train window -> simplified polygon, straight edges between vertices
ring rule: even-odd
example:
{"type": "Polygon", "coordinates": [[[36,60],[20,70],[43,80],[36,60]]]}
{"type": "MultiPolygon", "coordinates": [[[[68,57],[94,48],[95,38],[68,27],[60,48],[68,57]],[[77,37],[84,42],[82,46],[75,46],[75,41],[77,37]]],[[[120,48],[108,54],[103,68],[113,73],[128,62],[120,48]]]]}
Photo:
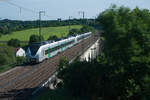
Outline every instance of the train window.
{"type": "MultiPolygon", "coordinates": [[[[50,52],[53,52],[59,49],[60,48],[62,48],[75,42],[75,40],[71,40],[73,41],[67,42],[65,43],[55,47],[51,48],[50,47],[50,52]]],[[[49,51],[47,50],[49,49],[45,50],[45,55],[48,55],[49,51]]]]}
{"type": "Polygon", "coordinates": [[[49,49],[45,50],[45,55],[48,55],[48,50],[49,49]]]}
{"type": "Polygon", "coordinates": [[[60,48],[62,48],[71,44],[75,42],[75,40],[73,40],[71,41],[60,45],[60,48]]]}
{"type": "Polygon", "coordinates": [[[33,44],[29,45],[29,46],[31,53],[31,55],[34,56],[37,52],[40,47],[41,46],[34,44],[33,44]]]}
{"type": "Polygon", "coordinates": [[[59,46],[57,46],[55,47],[50,49],[51,52],[53,52],[59,49],[59,46]]]}

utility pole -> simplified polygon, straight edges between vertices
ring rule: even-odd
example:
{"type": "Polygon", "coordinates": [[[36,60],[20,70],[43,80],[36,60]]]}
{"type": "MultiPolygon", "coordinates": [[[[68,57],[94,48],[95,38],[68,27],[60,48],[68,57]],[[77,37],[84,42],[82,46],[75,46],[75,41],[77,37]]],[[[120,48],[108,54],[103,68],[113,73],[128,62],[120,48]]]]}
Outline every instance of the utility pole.
{"type": "Polygon", "coordinates": [[[93,16],[93,23],[95,27],[96,24],[96,16],[93,16]]]}
{"type": "MultiPolygon", "coordinates": [[[[83,21],[82,22],[83,26],[84,24],[85,12],[83,11],[79,11],[79,14],[82,14],[83,20],[82,18],[83,21]]],[[[82,53],[84,52],[84,39],[81,43],[82,53]]]]}
{"type": "Polygon", "coordinates": [[[69,16],[69,33],[71,28],[70,24],[70,20],[72,17],[73,16],[69,16]]]}
{"type": "Polygon", "coordinates": [[[79,11],[79,14],[82,14],[83,18],[83,22],[82,22],[84,25],[85,13],[84,11],[79,11]]]}
{"type": "Polygon", "coordinates": [[[41,32],[41,14],[44,13],[45,15],[45,11],[39,11],[39,30],[40,42],[42,41],[41,32]]]}

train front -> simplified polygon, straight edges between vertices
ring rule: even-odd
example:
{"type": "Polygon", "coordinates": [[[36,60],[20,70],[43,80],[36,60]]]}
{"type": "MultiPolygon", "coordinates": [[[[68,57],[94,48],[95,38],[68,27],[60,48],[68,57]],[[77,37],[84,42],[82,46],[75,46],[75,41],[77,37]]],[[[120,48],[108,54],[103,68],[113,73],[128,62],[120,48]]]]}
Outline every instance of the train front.
{"type": "Polygon", "coordinates": [[[41,45],[38,43],[32,43],[30,44],[29,45],[27,51],[27,61],[30,63],[38,63],[40,58],[40,56],[38,52],[41,45]]]}

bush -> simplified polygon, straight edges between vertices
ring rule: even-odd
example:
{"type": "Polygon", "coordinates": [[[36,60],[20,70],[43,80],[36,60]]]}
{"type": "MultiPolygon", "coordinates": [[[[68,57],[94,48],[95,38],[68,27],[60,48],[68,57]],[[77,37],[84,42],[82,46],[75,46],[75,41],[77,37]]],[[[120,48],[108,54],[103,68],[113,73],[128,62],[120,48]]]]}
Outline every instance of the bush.
{"type": "Polygon", "coordinates": [[[87,25],[84,25],[80,30],[81,33],[91,32],[95,33],[95,29],[94,28],[87,25]]]}
{"type": "Polygon", "coordinates": [[[7,55],[5,53],[4,55],[0,55],[0,65],[3,65],[8,63],[9,59],[7,55]]]}
{"type": "Polygon", "coordinates": [[[1,32],[0,34],[0,38],[2,36],[1,32]]]}
{"type": "Polygon", "coordinates": [[[59,65],[58,72],[60,72],[65,69],[68,63],[69,63],[67,59],[68,58],[66,58],[63,56],[62,56],[59,62],[59,65]]]}
{"type": "Polygon", "coordinates": [[[150,98],[150,51],[150,40],[150,26],[150,14],[149,10],[136,8],[132,10],[123,6],[118,8],[114,5],[112,5],[112,7],[101,13],[99,17],[98,18],[98,22],[102,28],[104,32],[100,35],[104,38],[103,44],[103,48],[102,51],[104,55],[99,59],[101,59],[105,58],[103,63],[106,63],[108,68],[107,73],[107,78],[103,79],[107,79],[105,89],[104,93],[106,98],[105,100],[118,100],[131,100],[149,100],[150,98]],[[114,97],[114,99],[111,99],[111,97],[114,97]]]}
{"type": "Polygon", "coordinates": [[[16,57],[17,65],[23,64],[25,60],[25,57],[16,57]]]}
{"type": "Polygon", "coordinates": [[[44,40],[43,36],[41,36],[41,40],[40,41],[40,36],[36,35],[31,35],[29,41],[29,43],[38,42],[40,42],[44,40]]]}
{"type": "Polygon", "coordinates": [[[59,38],[55,35],[53,36],[49,36],[48,40],[52,40],[57,41],[58,39],[59,38]]]}
{"type": "Polygon", "coordinates": [[[0,48],[0,65],[11,64],[16,62],[15,56],[14,55],[14,51],[12,47],[2,47],[4,48],[0,48]]]}
{"type": "Polygon", "coordinates": [[[80,30],[78,29],[72,29],[69,31],[69,35],[75,35],[80,33],[80,30]]]}
{"type": "Polygon", "coordinates": [[[7,44],[9,45],[7,46],[18,47],[20,46],[20,40],[16,39],[13,39],[9,40],[7,44]]]}

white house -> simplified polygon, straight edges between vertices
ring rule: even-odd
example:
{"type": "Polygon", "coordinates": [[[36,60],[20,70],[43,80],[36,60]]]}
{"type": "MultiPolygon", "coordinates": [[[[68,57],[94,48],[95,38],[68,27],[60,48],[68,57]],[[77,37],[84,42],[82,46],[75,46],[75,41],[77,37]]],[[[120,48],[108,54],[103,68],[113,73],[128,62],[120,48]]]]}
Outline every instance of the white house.
{"type": "Polygon", "coordinates": [[[24,49],[20,48],[15,48],[14,52],[15,50],[15,56],[18,57],[25,57],[26,56],[25,51],[24,49]]]}

